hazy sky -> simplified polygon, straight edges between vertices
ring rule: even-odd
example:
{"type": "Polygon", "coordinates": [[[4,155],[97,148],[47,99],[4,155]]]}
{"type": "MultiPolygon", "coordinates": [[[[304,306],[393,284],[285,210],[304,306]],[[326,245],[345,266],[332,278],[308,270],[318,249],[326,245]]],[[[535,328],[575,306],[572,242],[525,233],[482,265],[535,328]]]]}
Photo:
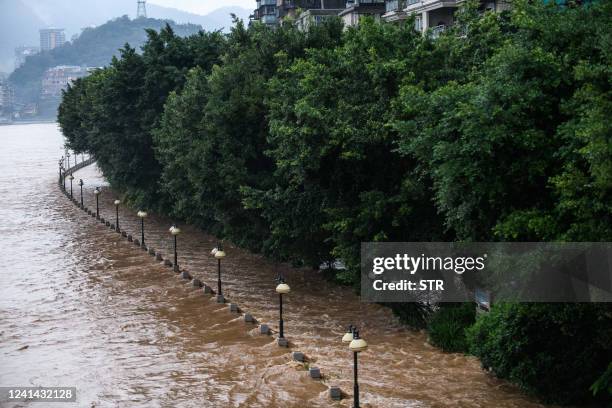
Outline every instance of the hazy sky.
{"type": "Polygon", "coordinates": [[[240,6],[249,9],[254,9],[256,4],[256,0],[225,0],[221,1],[209,0],[148,0],[146,2],[167,7],[171,7],[199,14],[206,14],[221,7],[230,6],[240,6]]]}

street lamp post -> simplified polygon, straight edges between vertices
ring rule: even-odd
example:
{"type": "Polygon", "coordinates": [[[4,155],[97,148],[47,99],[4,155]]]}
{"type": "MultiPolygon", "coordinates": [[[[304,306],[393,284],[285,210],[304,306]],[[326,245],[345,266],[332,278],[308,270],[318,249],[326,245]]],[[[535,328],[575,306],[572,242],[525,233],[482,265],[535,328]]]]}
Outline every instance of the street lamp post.
{"type": "Polygon", "coordinates": [[[217,302],[220,303],[224,303],[224,300],[222,292],[221,275],[221,261],[226,255],[226,254],[223,250],[220,244],[215,248],[211,252],[218,261],[218,279],[217,302]]]}
{"type": "Polygon", "coordinates": [[[116,228],[114,229],[118,232],[120,231],[119,222],[119,206],[121,203],[121,201],[117,199],[114,202],[116,209],[116,224],[115,222],[116,228]]]}
{"type": "Polygon", "coordinates": [[[70,196],[72,200],[73,198],[73,183],[74,177],[71,173],[68,177],[68,178],[70,182],[70,196]]]}
{"type": "Polygon", "coordinates": [[[147,212],[140,210],[137,214],[141,219],[141,246],[144,247],[145,245],[144,226],[144,220],[147,216],[148,215],[147,212]]]}
{"type": "Polygon", "coordinates": [[[177,251],[177,237],[181,232],[181,231],[174,223],[169,230],[169,231],[172,235],[174,239],[174,264],[173,268],[174,272],[179,272],[178,260],[177,251]]]}
{"type": "Polygon", "coordinates": [[[68,167],[67,167],[69,170],[70,166],[70,156],[71,156],[69,152],[67,152],[66,155],[66,156],[68,167]]]}
{"type": "Polygon", "coordinates": [[[99,219],[99,195],[101,192],[99,188],[100,187],[96,187],[94,191],[94,193],[96,200],[96,218],[99,219]]]}
{"type": "Polygon", "coordinates": [[[279,344],[284,343],[284,332],[283,311],[283,294],[287,294],[291,291],[289,285],[285,283],[284,279],[281,274],[278,279],[279,283],[276,288],[276,291],[279,295],[279,344]]]}
{"type": "Polygon", "coordinates": [[[84,183],[82,179],[80,179],[78,185],[79,183],[80,189],[80,202],[81,208],[84,208],[83,195],[83,187],[84,183]]]}
{"type": "Polygon", "coordinates": [[[354,401],[353,408],[360,408],[359,397],[358,372],[358,353],[366,350],[368,346],[367,342],[359,337],[359,333],[356,327],[350,325],[348,329],[347,333],[345,333],[342,339],[342,342],[349,343],[349,349],[353,352],[354,362],[354,401]]]}
{"type": "Polygon", "coordinates": [[[61,185],[62,183],[62,174],[64,158],[62,155],[62,157],[59,161],[59,177],[58,184],[61,185]]]}

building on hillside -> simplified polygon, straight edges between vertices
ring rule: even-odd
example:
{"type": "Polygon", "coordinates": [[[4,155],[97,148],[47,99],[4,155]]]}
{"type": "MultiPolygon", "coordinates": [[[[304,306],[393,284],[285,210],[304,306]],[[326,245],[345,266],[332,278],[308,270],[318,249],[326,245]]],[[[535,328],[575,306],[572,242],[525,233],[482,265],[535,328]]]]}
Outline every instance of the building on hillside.
{"type": "Polygon", "coordinates": [[[40,115],[46,117],[54,117],[57,113],[57,108],[61,100],[62,90],[66,89],[70,83],[79,78],[87,76],[92,69],[78,66],[57,66],[47,70],[44,74],[42,79],[41,90],[38,107],[40,115]]]}
{"type": "Polygon", "coordinates": [[[277,9],[277,0],[257,0],[257,5],[253,15],[251,17],[251,21],[259,21],[265,24],[270,26],[274,26],[278,24],[277,9]]]}
{"type": "Polygon", "coordinates": [[[39,30],[40,36],[40,51],[48,51],[61,46],[66,42],[66,39],[64,29],[54,28],[48,28],[39,30]]]}
{"type": "Polygon", "coordinates": [[[346,26],[352,26],[357,24],[362,16],[368,15],[373,16],[378,20],[385,11],[385,0],[257,0],[257,5],[253,15],[251,15],[251,22],[259,21],[273,27],[278,25],[288,19],[293,20],[298,28],[304,30],[309,26],[318,24],[328,18],[335,16],[339,16],[344,22],[346,26]]]}
{"type": "Polygon", "coordinates": [[[330,10],[337,10],[335,14],[337,15],[339,11],[345,8],[346,0],[277,0],[277,13],[278,17],[281,21],[286,18],[297,19],[301,13],[311,10],[315,10],[317,11],[310,14],[322,16],[325,15],[334,15],[330,10]]]}
{"type": "Polygon", "coordinates": [[[32,119],[38,116],[39,111],[38,108],[38,104],[34,103],[27,103],[29,104],[24,104],[20,106],[18,105],[15,106],[15,111],[14,115],[15,119],[32,119]]]}
{"type": "Polygon", "coordinates": [[[367,16],[371,16],[378,20],[385,12],[385,0],[347,0],[345,9],[341,11],[338,15],[343,20],[345,27],[354,26],[358,24],[361,17],[367,16]]]}
{"type": "Polygon", "coordinates": [[[403,22],[407,17],[406,13],[404,10],[407,4],[407,0],[386,0],[385,3],[385,12],[382,16],[382,19],[386,22],[403,22]]]}
{"type": "MultiPolygon", "coordinates": [[[[430,31],[432,36],[436,37],[455,23],[455,14],[465,0],[415,0],[393,1],[386,0],[386,12],[383,16],[384,21],[402,21],[410,16],[414,16],[415,20],[415,29],[423,33],[430,31]]],[[[481,0],[480,5],[481,11],[493,11],[500,12],[509,9],[511,0],[481,0]]]]}
{"type": "Polygon", "coordinates": [[[15,69],[19,68],[19,67],[25,63],[27,57],[34,55],[40,52],[40,48],[35,46],[21,46],[16,48],[15,49],[15,69]]]}
{"type": "Polygon", "coordinates": [[[89,73],[90,69],[78,66],[56,66],[47,70],[44,75],[42,80],[41,97],[46,98],[61,97],[61,91],[67,88],[70,83],[78,78],[84,77],[89,73]]]}
{"type": "Polygon", "coordinates": [[[13,107],[14,94],[13,89],[9,84],[7,80],[3,78],[0,78],[0,122],[9,121],[12,119],[13,107]]]}
{"type": "Polygon", "coordinates": [[[336,9],[312,9],[301,12],[294,22],[299,30],[306,31],[310,26],[319,24],[325,20],[331,17],[337,17],[340,12],[343,11],[343,8],[336,9]]]}

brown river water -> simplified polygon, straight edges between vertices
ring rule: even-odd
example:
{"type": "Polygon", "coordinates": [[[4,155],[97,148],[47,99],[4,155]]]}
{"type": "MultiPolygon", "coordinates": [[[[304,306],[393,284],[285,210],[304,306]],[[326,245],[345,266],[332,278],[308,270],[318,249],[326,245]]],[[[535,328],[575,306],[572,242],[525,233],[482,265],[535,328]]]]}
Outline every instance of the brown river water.
{"type": "MultiPolygon", "coordinates": [[[[196,288],[149,255],[81,211],[62,194],[57,184],[57,160],[63,153],[61,134],[55,124],[0,126],[0,228],[3,246],[0,256],[0,386],[77,386],[77,403],[5,403],[0,406],[151,407],[352,407],[352,355],[340,340],[348,324],[356,324],[370,349],[360,354],[361,407],[543,407],[513,386],[481,370],[478,360],[465,355],[445,353],[427,343],[426,335],[403,327],[385,307],[361,302],[351,289],[338,287],[323,280],[316,272],[275,265],[259,256],[226,243],[226,257],[223,262],[224,295],[273,330],[272,336],[260,335],[258,328],[196,288]],[[292,291],[284,297],[285,336],[291,341],[289,349],[277,346],[278,297],[274,291],[277,271],[281,268],[292,291]],[[320,367],[323,380],[310,379],[305,365],[292,361],[291,351],[303,351],[310,367],[320,367]],[[329,400],[329,386],[339,386],[347,395],[339,402],[329,400]]],[[[209,253],[217,240],[190,226],[179,225],[183,232],[178,238],[179,264],[205,282],[216,288],[216,263],[209,253]]],[[[114,221],[113,195],[94,164],[75,173],[74,194],[78,196],[77,179],[84,179],[85,205],[95,210],[94,186],[104,186],[100,199],[102,216],[114,221]]],[[[171,259],[172,241],[168,230],[172,221],[151,215],[146,221],[146,243],[171,259]]],[[[139,222],[134,209],[120,208],[120,226],[139,238],[139,222]]]]}

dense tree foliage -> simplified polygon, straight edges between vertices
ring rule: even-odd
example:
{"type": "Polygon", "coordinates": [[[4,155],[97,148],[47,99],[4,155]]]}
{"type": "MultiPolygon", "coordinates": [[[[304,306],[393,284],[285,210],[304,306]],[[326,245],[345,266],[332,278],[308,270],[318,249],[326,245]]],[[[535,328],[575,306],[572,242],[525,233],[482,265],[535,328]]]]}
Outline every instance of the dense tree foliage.
{"type": "Polygon", "coordinates": [[[428,320],[427,330],[430,342],[446,351],[455,352],[467,352],[469,349],[469,344],[466,335],[466,328],[470,327],[475,323],[476,309],[474,303],[464,303],[460,304],[448,303],[444,303],[439,305],[438,309],[432,313],[428,320]]]}
{"type": "Polygon", "coordinates": [[[496,306],[489,315],[482,316],[472,328],[467,329],[467,336],[473,353],[481,359],[483,366],[490,368],[500,377],[509,379],[518,384],[526,391],[540,396],[547,402],[568,404],[588,401],[591,394],[589,388],[606,369],[612,358],[612,316],[606,308],[596,304],[501,304],[496,306]]]}
{"type": "Polygon", "coordinates": [[[268,113],[264,101],[268,100],[270,92],[265,84],[276,72],[279,58],[285,62],[304,55],[305,50],[333,46],[339,42],[342,30],[338,22],[313,29],[307,33],[301,33],[287,26],[271,31],[262,26],[255,26],[248,30],[238,21],[227,37],[226,50],[221,64],[215,67],[206,79],[205,72],[195,70],[190,77],[183,93],[173,95],[162,118],[162,124],[156,133],[157,151],[164,168],[164,180],[170,181],[161,184],[172,203],[171,211],[207,226],[218,235],[228,237],[240,244],[258,250],[266,249],[270,253],[268,225],[257,208],[246,208],[243,204],[243,189],[269,190],[273,185],[271,178],[273,161],[265,155],[266,147],[268,113]],[[178,168],[182,171],[189,187],[175,180],[178,168]],[[182,204],[196,199],[198,206],[182,204]],[[189,136],[183,132],[189,128],[189,136]]]}
{"type": "MultiPolygon", "coordinates": [[[[554,8],[516,7],[508,24],[497,22],[499,29],[512,30],[506,33],[490,55],[475,66],[468,66],[469,78],[448,81],[432,91],[409,85],[402,88],[398,101],[401,118],[395,123],[402,134],[400,150],[409,156],[416,156],[425,175],[433,178],[435,201],[447,227],[456,231],[457,238],[469,240],[611,240],[610,224],[610,124],[604,118],[610,114],[610,30],[606,28],[610,18],[610,4],[601,7],[565,9],[558,13],[554,8]],[[588,16],[590,24],[580,24],[588,16]]],[[[504,17],[488,15],[475,26],[479,32],[504,17]]]]}
{"type": "Polygon", "coordinates": [[[65,92],[64,101],[60,107],[58,117],[68,144],[78,151],[86,150],[97,157],[98,163],[108,180],[118,189],[127,193],[135,202],[149,207],[161,201],[157,186],[162,168],[154,154],[152,130],[157,127],[166,99],[170,92],[182,89],[188,70],[195,67],[209,71],[219,59],[225,39],[219,32],[201,33],[185,38],[176,35],[168,24],[159,33],[152,30],[147,31],[149,39],[140,54],[127,45],[122,49],[120,58],[114,58],[109,66],[98,71],[88,78],[79,80],[65,92]],[[75,108],[82,110],[75,116],[75,108]]]}
{"type": "MultiPolygon", "coordinates": [[[[511,11],[480,14],[476,4],[469,2],[457,15],[458,24],[437,38],[413,32],[411,24],[395,25],[363,20],[358,27],[344,29],[335,19],[301,32],[287,24],[274,31],[258,24],[247,27],[237,21],[229,34],[206,33],[180,38],[169,28],[149,33],[141,55],[127,45],[109,66],[73,84],[64,95],[59,118],[69,148],[94,154],[110,183],[134,202],[197,224],[221,237],[271,256],[311,267],[340,258],[347,268],[331,272],[337,281],[358,285],[360,242],[373,241],[497,240],[504,241],[612,241],[612,166],[610,29],[612,2],[580,7],[563,7],[516,0],[511,11]]],[[[589,387],[609,364],[610,348],[597,343],[584,358],[588,371],[575,386],[568,375],[559,375],[557,385],[543,379],[551,369],[561,371],[565,355],[560,342],[545,342],[541,328],[566,335],[574,314],[596,322],[609,311],[577,305],[551,305],[510,309],[539,323],[519,334],[538,346],[523,349],[525,359],[544,358],[544,362],[515,367],[506,362],[510,351],[503,342],[515,332],[506,309],[485,320],[478,319],[473,333],[465,339],[461,330],[473,321],[468,307],[444,309],[414,304],[394,304],[396,313],[419,327],[429,324],[435,342],[456,351],[469,347],[500,375],[517,382],[527,390],[559,402],[585,400],[589,387]],[[501,337],[488,338],[485,326],[501,337]],[[429,311],[439,311],[427,322],[429,311]]],[[[585,344],[590,336],[605,338],[596,326],[571,331],[577,344],[585,344]]],[[[596,389],[605,389],[608,374],[596,389]]]]}

